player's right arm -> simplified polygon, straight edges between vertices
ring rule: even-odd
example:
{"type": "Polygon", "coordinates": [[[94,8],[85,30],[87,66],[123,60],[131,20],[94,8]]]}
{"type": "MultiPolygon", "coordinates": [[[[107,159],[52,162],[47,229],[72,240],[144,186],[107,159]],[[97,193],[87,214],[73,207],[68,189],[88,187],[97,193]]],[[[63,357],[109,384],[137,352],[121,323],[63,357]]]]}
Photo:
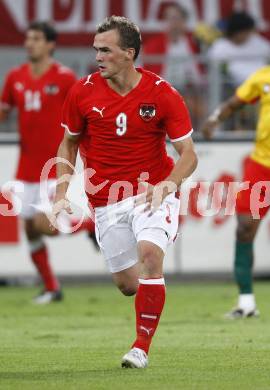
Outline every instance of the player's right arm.
{"type": "Polygon", "coordinates": [[[210,139],[213,135],[214,130],[218,124],[224,121],[232,115],[236,110],[240,109],[243,105],[253,103],[260,98],[260,91],[258,85],[258,77],[262,70],[259,70],[251,76],[241,85],[237,89],[235,95],[231,97],[214,110],[207,119],[202,128],[202,133],[206,139],[210,139]]]}
{"type": "Polygon", "coordinates": [[[79,136],[71,135],[66,131],[62,141],[59,147],[57,157],[57,181],[56,194],[55,196],[51,219],[51,225],[55,227],[56,223],[57,217],[62,210],[64,210],[70,214],[72,213],[69,202],[66,195],[72,176],[74,172],[79,145],[79,136]]]}
{"type": "Polygon", "coordinates": [[[69,213],[71,213],[70,205],[66,195],[75,167],[77,155],[82,133],[84,128],[84,119],[80,111],[78,100],[78,82],[71,89],[68,94],[63,107],[62,121],[62,125],[65,129],[65,134],[58,150],[56,168],[57,166],[57,182],[56,193],[52,215],[51,223],[54,224],[59,213],[63,210],[65,210],[69,213]]]}
{"type": "Polygon", "coordinates": [[[5,121],[8,117],[9,112],[8,110],[4,110],[0,105],[0,122],[1,122],[5,121]]]}
{"type": "Polygon", "coordinates": [[[80,136],[71,135],[66,131],[62,141],[59,146],[57,157],[58,157],[57,166],[57,175],[58,181],[55,200],[56,202],[62,199],[65,199],[72,174],[73,176],[79,146],[80,136]]]}
{"type": "Polygon", "coordinates": [[[13,88],[13,71],[11,71],[6,77],[1,94],[0,107],[0,122],[1,122],[5,121],[8,117],[12,107],[14,105],[13,88]]]}

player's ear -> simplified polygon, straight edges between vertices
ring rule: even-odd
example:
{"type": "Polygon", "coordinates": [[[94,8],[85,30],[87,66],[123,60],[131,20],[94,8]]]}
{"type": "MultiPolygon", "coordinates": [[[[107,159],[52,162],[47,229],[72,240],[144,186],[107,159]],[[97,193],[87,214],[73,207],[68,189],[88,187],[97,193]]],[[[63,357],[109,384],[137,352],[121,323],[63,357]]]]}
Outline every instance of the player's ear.
{"type": "Polygon", "coordinates": [[[55,49],[56,43],[52,41],[50,41],[49,43],[48,41],[48,46],[50,54],[53,55],[55,49]]]}
{"type": "Polygon", "coordinates": [[[127,59],[132,60],[134,59],[135,53],[135,49],[133,48],[127,48],[126,51],[127,55],[127,59]]]}

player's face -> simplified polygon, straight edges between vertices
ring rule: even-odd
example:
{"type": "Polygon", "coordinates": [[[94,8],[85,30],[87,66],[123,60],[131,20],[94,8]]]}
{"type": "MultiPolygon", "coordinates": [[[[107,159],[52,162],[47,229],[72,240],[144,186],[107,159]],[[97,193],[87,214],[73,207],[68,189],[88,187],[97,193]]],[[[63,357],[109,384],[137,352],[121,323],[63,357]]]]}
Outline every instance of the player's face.
{"type": "Polygon", "coordinates": [[[245,31],[242,31],[235,34],[234,35],[232,38],[232,41],[237,45],[241,45],[246,43],[246,41],[248,41],[250,37],[253,33],[253,30],[249,30],[245,31]]]}
{"type": "Polygon", "coordinates": [[[43,58],[47,56],[50,56],[52,51],[54,47],[54,43],[52,42],[48,42],[43,32],[42,31],[34,30],[28,30],[26,34],[25,43],[25,47],[30,61],[35,62],[39,61],[43,58]]]}
{"type": "Polygon", "coordinates": [[[184,33],[186,30],[186,21],[184,16],[179,10],[179,9],[173,6],[168,6],[165,11],[164,14],[164,19],[166,23],[167,31],[170,33],[176,33],[174,34],[180,33],[184,33]]]}
{"type": "Polygon", "coordinates": [[[133,49],[123,49],[119,46],[119,42],[120,38],[117,30],[111,30],[103,33],[96,34],[93,46],[96,51],[96,61],[97,61],[101,76],[107,79],[112,78],[118,74],[130,64],[130,60],[132,60],[133,54],[129,51],[133,49]]]}

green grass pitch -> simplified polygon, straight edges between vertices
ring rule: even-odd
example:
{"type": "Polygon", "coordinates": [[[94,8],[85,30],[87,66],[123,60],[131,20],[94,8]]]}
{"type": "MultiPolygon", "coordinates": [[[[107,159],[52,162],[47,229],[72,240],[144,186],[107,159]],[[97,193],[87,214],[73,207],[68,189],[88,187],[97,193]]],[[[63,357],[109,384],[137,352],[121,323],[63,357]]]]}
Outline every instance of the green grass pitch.
{"type": "Polygon", "coordinates": [[[37,307],[29,303],[36,290],[32,288],[0,288],[0,389],[39,390],[63,389],[124,390],[143,389],[224,390],[251,390],[270,389],[270,286],[266,283],[257,283],[256,288],[258,304],[262,314],[260,319],[253,319],[230,321],[223,319],[224,312],[231,308],[236,296],[235,287],[231,284],[179,284],[167,285],[167,300],[164,312],[150,352],[150,366],[144,370],[129,370],[120,368],[121,357],[129,348],[135,334],[133,297],[124,297],[111,285],[104,285],[84,287],[66,287],[65,292],[65,302],[43,307],[37,307]]]}

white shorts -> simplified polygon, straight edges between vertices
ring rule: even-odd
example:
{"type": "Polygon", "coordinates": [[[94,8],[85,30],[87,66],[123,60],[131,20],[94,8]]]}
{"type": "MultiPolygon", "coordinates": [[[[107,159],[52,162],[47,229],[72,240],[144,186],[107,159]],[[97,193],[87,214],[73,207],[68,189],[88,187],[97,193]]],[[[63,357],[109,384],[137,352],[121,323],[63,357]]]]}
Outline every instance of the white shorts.
{"type": "Polygon", "coordinates": [[[137,250],[137,242],[144,240],[149,241],[160,247],[165,254],[167,246],[175,240],[178,231],[180,200],[174,193],[167,196],[157,211],[151,215],[149,211],[143,212],[145,205],[135,206],[135,202],[136,196],[128,198],[115,204],[102,207],[95,208],[96,224],[96,236],[109,269],[111,273],[119,272],[132,266],[138,261],[137,250]]]}
{"type": "Polygon", "coordinates": [[[32,183],[23,181],[17,181],[13,182],[11,190],[13,194],[13,200],[16,213],[22,218],[27,219],[31,219],[37,214],[41,212],[49,212],[51,209],[51,201],[55,195],[56,185],[56,179],[51,179],[42,183],[42,188],[39,182],[32,183]],[[44,187],[45,192],[41,197],[41,191],[44,187]]]}

